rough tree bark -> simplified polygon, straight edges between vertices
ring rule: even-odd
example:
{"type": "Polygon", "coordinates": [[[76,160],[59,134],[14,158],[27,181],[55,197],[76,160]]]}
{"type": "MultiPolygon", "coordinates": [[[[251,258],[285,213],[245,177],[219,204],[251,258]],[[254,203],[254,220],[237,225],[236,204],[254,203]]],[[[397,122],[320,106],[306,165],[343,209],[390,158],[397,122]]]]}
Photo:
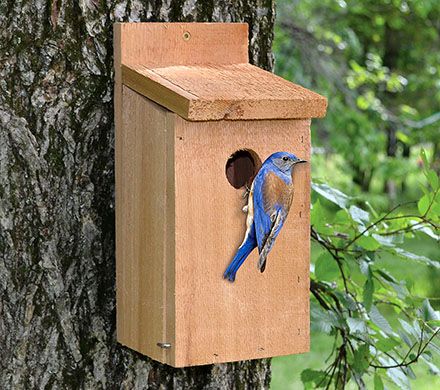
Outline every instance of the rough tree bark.
{"type": "Polygon", "coordinates": [[[269,360],[207,366],[187,369],[173,369],[155,362],[117,344],[115,340],[115,304],[113,126],[112,24],[116,21],[247,21],[250,25],[250,61],[268,69],[272,67],[271,45],[273,33],[274,11],[273,1],[257,0],[225,1],[144,0],[110,1],[19,0],[0,2],[0,325],[0,389],[65,388],[223,388],[266,388],[270,379],[269,360]]]}

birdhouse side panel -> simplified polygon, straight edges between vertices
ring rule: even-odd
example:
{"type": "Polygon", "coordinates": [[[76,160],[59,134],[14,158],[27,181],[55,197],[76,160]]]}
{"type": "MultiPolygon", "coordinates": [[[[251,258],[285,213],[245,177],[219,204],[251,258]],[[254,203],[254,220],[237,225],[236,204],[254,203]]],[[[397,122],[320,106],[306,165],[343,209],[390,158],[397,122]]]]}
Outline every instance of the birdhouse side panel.
{"type": "Polygon", "coordinates": [[[238,271],[235,282],[231,283],[223,279],[223,273],[243,240],[246,228],[246,214],[241,210],[247,201],[243,197],[243,189],[237,190],[226,179],[225,166],[229,156],[241,149],[253,150],[263,161],[271,154],[278,151],[292,152],[302,159],[310,160],[310,120],[281,120],[190,122],[177,117],[175,131],[176,250],[175,281],[175,366],[186,366],[259,358],[305,352],[309,350],[309,321],[310,197],[310,164],[298,164],[293,173],[294,193],[290,212],[269,256],[264,274],[257,269],[258,253],[256,248],[238,271]]]}
{"type": "Polygon", "coordinates": [[[127,346],[162,362],[171,362],[173,358],[170,351],[161,348],[156,344],[165,341],[174,343],[174,303],[173,299],[174,273],[174,194],[173,129],[174,115],[156,104],[124,86],[122,93],[122,125],[116,129],[116,201],[117,213],[116,228],[117,340],[127,346]]]}

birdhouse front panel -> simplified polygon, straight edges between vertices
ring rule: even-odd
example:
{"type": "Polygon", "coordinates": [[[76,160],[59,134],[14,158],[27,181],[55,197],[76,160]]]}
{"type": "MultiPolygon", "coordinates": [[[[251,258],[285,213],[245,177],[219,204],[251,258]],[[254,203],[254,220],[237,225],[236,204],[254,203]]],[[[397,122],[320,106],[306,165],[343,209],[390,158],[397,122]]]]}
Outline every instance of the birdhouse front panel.
{"type": "Polygon", "coordinates": [[[178,367],[251,359],[304,352],[309,349],[310,168],[310,118],[324,116],[327,100],[317,94],[248,64],[247,24],[183,23],[124,23],[115,25],[116,229],[117,338],[120,343],[156,360],[178,367]]]}
{"type": "Polygon", "coordinates": [[[242,210],[247,201],[243,196],[244,189],[236,189],[229,182],[225,173],[226,162],[231,155],[242,149],[251,150],[263,161],[274,151],[289,150],[308,161],[310,157],[310,120],[282,120],[190,122],[176,116],[175,129],[175,309],[175,365],[182,366],[258,358],[305,352],[309,350],[309,271],[310,237],[309,209],[310,201],[310,164],[301,164],[295,169],[293,177],[294,187],[293,202],[287,219],[269,255],[264,274],[257,269],[258,251],[254,250],[239,270],[234,283],[225,281],[221,276],[242,242],[246,229],[246,214],[242,210]]]}

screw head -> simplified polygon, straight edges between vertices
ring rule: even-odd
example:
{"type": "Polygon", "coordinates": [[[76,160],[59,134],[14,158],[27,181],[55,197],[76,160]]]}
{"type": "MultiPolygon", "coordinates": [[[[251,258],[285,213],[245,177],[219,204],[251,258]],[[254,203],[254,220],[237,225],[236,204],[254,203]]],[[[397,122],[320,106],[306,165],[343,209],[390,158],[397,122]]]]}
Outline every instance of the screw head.
{"type": "Polygon", "coordinates": [[[169,349],[171,348],[171,344],[170,343],[162,342],[157,342],[157,346],[163,349],[169,349]]]}
{"type": "Polygon", "coordinates": [[[191,37],[191,34],[187,31],[186,30],[183,34],[183,40],[185,41],[189,41],[191,37]]]}

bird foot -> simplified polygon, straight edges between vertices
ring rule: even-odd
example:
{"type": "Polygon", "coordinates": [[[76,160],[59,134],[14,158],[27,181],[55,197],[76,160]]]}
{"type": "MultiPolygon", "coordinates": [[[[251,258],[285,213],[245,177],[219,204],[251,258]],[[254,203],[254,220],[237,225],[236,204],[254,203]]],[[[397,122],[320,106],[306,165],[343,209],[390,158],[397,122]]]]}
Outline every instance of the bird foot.
{"type": "Polygon", "coordinates": [[[251,190],[246,183],[245,188],[245,189],[242,196],[243,199],[247,197],[248,195],[249,197],[250,190],[251,190]]]}

